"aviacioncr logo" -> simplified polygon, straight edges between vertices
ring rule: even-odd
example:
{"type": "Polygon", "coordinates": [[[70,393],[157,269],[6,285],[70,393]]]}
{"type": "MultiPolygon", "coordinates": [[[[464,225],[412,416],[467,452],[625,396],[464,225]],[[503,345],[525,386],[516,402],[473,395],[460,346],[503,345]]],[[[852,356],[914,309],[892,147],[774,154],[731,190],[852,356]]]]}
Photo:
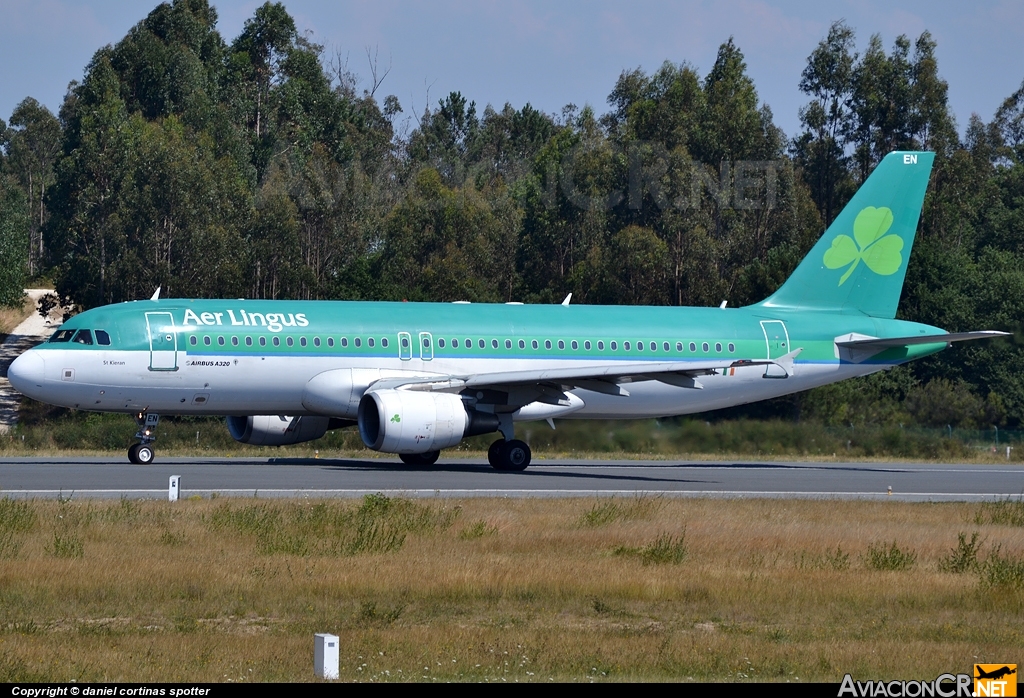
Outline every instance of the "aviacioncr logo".
{"type": "Polygon", "coordinates": [[[855,220],[853,228],[854,238],[844,235],[839,235],[833,240],[832,245],[824,254],[823,262],[828,269],[839,269],[850,265],[837,284],[842,286],[862,260],[873,273],[885,276],[892,275],[901,267],[903,259],[901,252],[904,246],[904,240],[897,234],[886,235],[893,222],[893,212],[887,207],[866,207],[860,211],[855,220]]]}

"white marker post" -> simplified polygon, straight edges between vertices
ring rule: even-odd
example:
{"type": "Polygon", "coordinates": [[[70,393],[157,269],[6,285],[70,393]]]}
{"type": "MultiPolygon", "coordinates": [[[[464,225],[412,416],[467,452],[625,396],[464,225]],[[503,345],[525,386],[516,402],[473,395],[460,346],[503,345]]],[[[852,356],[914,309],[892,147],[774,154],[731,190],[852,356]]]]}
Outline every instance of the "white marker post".
{"type": "Polygon", "coordinates": [[[315,675],[320,678],[327,679],[339,679],[339,637],[331,634],[317,633],[315,637],[314,666],[315,675]]]}
{"type": "Polygon", "coordinates": [[[168,501],[175,502],[179,500],[179,494],[180,476],[176,475],[172,475],[169,479],[168,501]]]}

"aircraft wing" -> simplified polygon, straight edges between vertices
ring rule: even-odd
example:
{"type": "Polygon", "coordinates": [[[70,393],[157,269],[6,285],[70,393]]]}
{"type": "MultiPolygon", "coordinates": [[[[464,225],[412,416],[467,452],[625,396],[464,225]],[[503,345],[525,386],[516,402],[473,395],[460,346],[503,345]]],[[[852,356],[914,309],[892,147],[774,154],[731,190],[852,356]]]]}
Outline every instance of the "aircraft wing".
{"type": "Polygon", "coordinates": [[[431,377],[384,379],[370,386],[370,390],[391,389],[456,391],[467,389],[508,391],[513,389],[545,386],[561,390],[577,388],[614,395],[629,396],[628,391],[621,385],[640,381],[655,380],[678,387],[699,389],[703,387],[696,378],[735,368],[755,366],[778,366],[787,376],[792,375],[794,359],[803,349],[797,349],[784,356],[773,359],[714,359],[691,361],[612,362],[580,366],[481,373],[441,378],[431,377]]]}

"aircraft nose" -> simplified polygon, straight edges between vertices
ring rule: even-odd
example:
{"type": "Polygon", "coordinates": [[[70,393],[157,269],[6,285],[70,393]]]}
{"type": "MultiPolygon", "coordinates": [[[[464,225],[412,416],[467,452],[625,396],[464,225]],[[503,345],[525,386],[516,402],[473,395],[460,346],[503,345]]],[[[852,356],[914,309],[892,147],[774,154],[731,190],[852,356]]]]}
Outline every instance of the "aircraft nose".
{"type": "Polygon", "coordinates": [[[30,349],[15,359],[8,370],[7,376],[12,386],[23,394],[31,396],[35,388],[41,388],[43,384],[45,367],[44,360],[37,351],[30,349]]]}

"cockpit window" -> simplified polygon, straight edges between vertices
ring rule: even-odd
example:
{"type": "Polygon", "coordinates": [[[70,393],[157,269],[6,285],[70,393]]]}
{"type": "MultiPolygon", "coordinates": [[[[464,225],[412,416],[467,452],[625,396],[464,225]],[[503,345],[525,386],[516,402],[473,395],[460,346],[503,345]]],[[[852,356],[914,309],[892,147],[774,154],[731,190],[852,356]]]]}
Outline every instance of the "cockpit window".
{"type": "Polygon", "coordinates": [[[85,345],[92,345],[93,341],[91,331],[87,329],[82,329],[77,332],[72,340],[73,342],[85,345]]]}
{"type": "Polygon", "coordinates": [[[97,344],[107,346],[111,344],[110,335],[106,331],[102,330],[96,330],[95,332],[97,344]]]}
{"type": "Polygon", "coordinates": [[[66,342],[70,341],[75,331],[71,329],[59,329],[50,337],[49,342],[66,342]]]}

